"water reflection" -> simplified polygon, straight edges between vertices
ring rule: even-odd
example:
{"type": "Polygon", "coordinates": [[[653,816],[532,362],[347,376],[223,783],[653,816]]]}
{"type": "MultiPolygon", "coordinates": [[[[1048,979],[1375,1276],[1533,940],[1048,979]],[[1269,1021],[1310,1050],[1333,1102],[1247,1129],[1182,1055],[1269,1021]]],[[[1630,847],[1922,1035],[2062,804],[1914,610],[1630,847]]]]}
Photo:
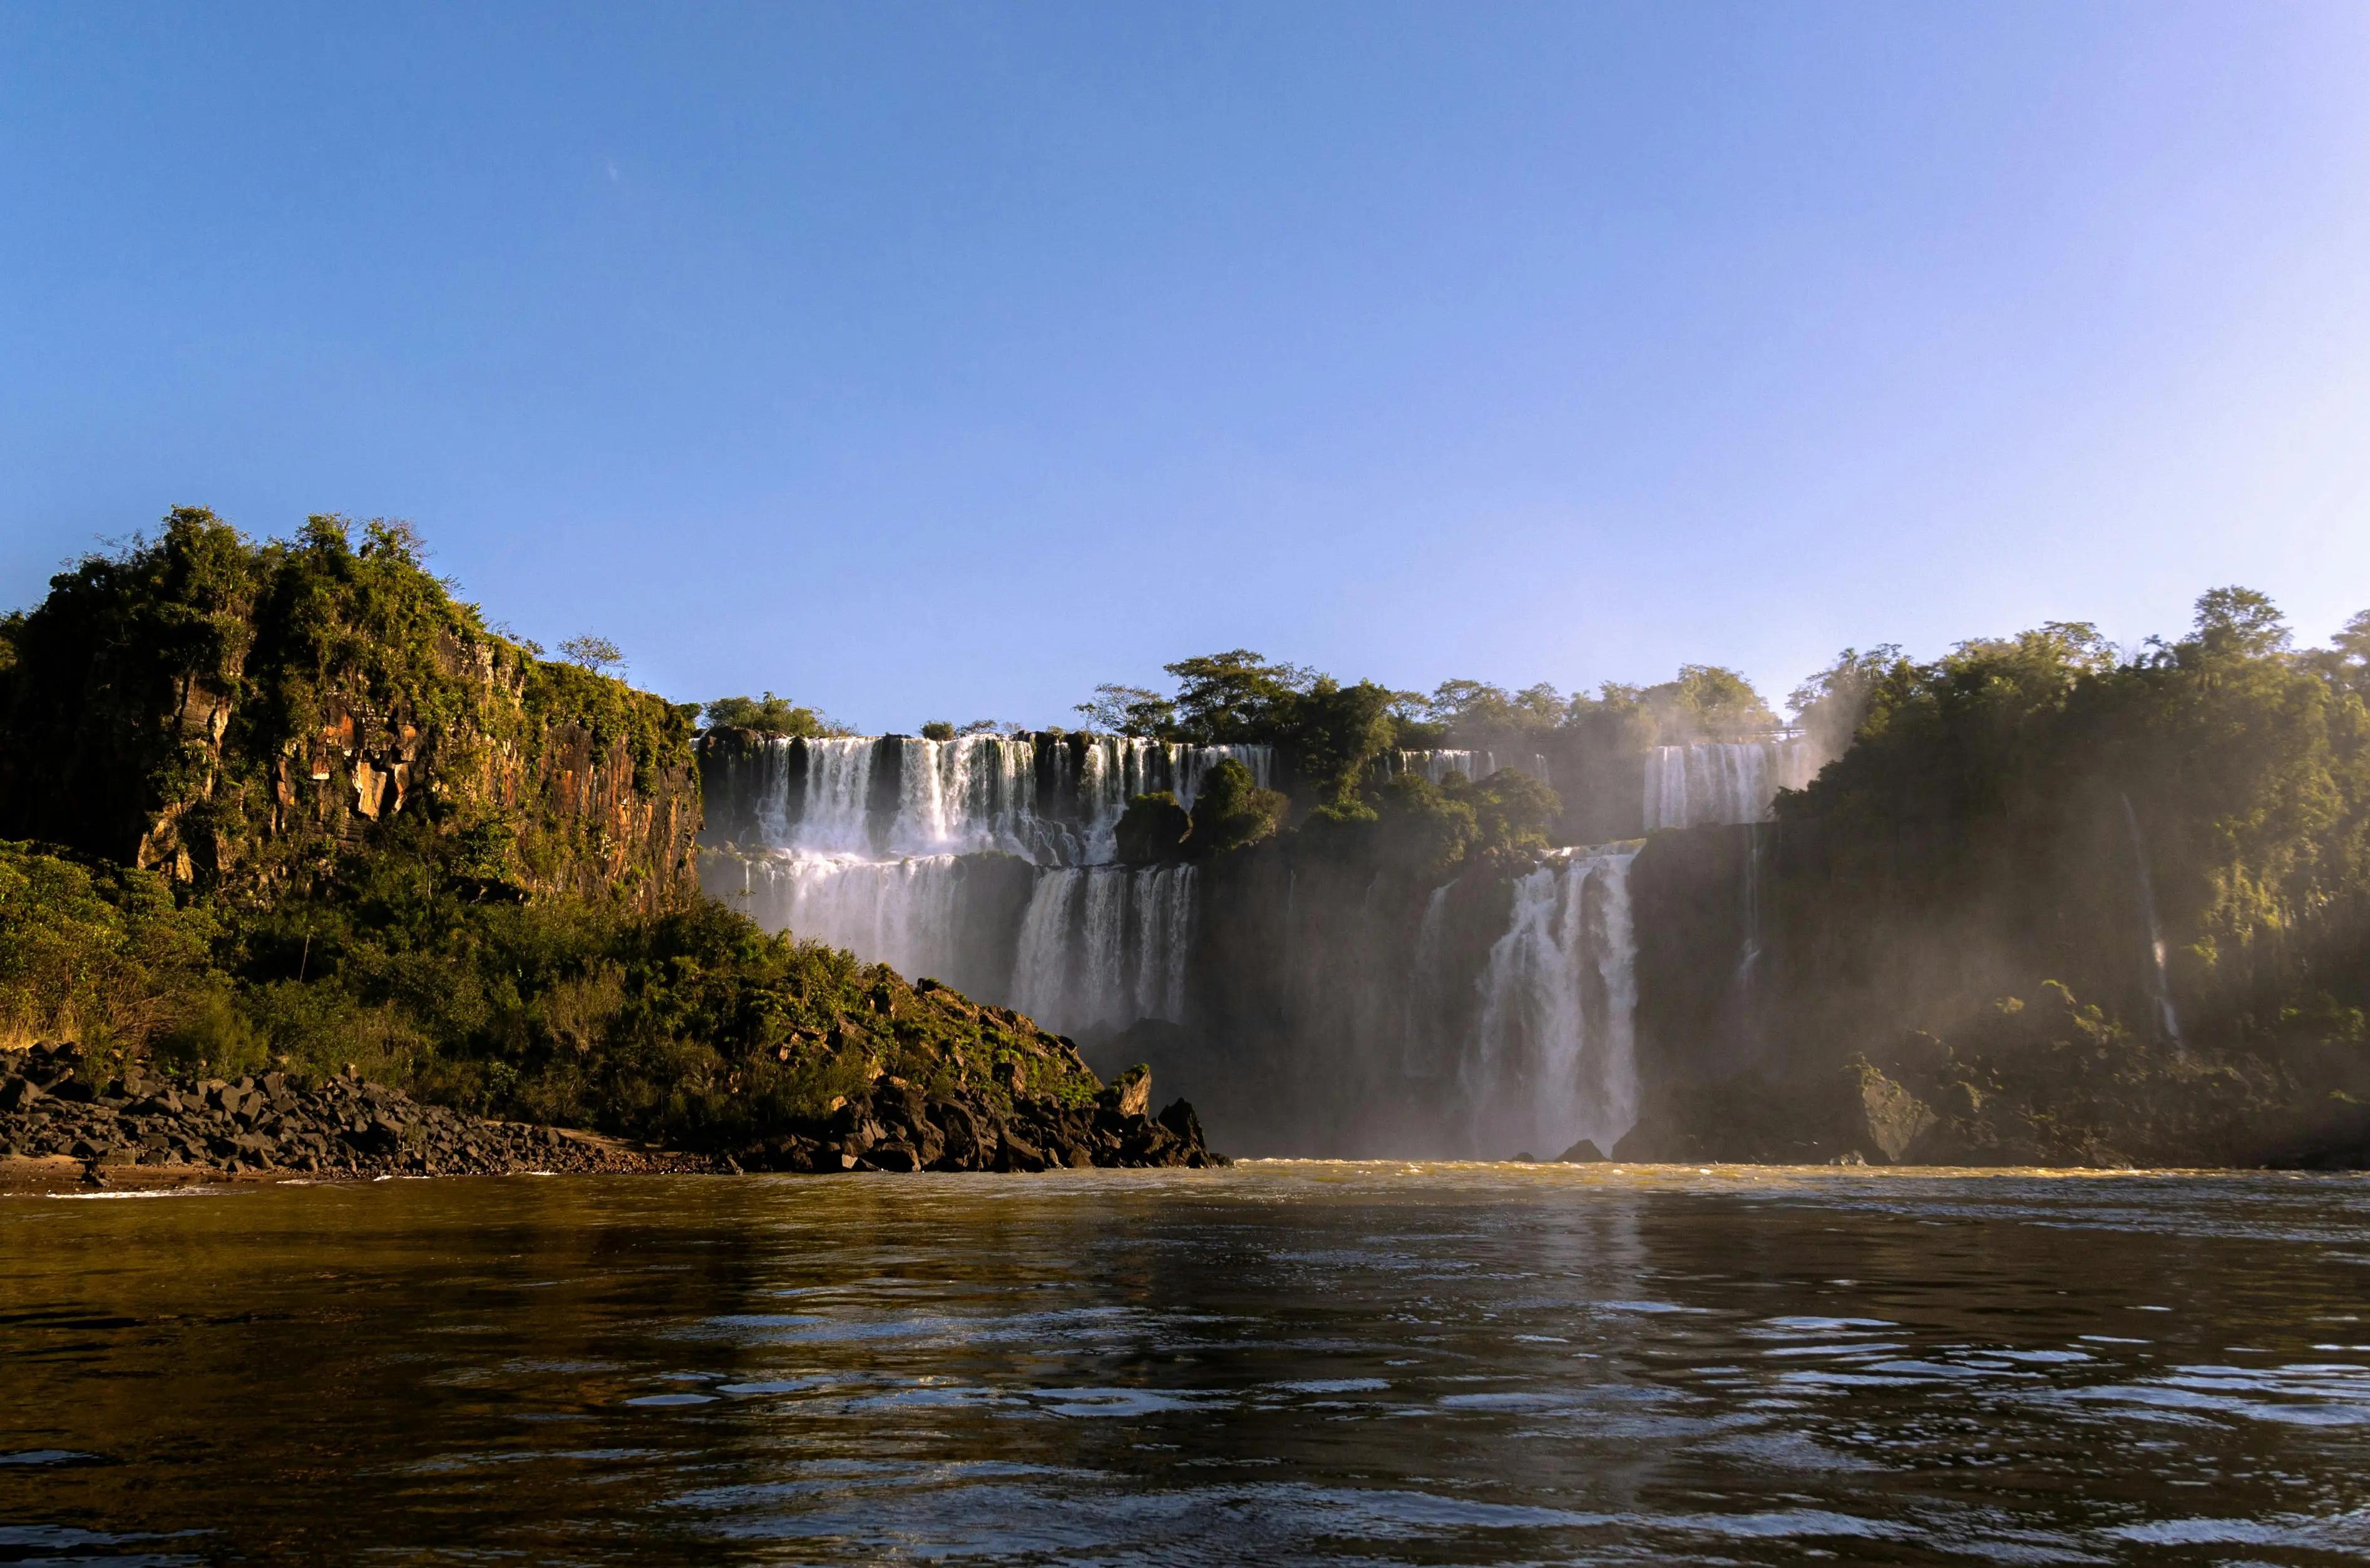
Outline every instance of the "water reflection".
{"type": "Polygon", "coordinates": [[[913,1555],[1022,1562],[2336,1562],[2370,1552],[2370,1325],[2364,1324],[2370,1183],[2349,1177],[2072,1177],[1391,1165],[992,1178],[519,1180],[253,1190],[162,1200],[0,1201],[0,1559],[133,1562],[514,1557],[536,1562],[852,1562],[913,1555]]]}

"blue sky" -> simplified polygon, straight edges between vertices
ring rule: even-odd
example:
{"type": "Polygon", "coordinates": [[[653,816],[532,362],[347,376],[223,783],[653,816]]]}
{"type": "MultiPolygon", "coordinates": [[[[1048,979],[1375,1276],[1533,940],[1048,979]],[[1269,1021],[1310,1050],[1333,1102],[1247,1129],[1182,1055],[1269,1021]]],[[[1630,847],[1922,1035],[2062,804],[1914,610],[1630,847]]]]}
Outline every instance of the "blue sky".
{"type": "Polygon", "coordinates": [[[2120,640],[2180,628],[2200,589],[2236,581],[2270,591],[2314,641],[2370,599],[2370,6],[2148,5],[431,6],[0,6],[0,604],[30,604],[62,559],[191,502],[270,535],[318,510],[411,518],[464,591],[525,636],[611,635],[642,682],[683,699],[771,687],[867,729],[978,717],[1059,722],[1098,680],[1154,681],[1164,661],[1234,645],[1390,684],[1654,681],[1685,660],[1735,664],[1777,696],[1846,644],[1900,641],[1918,652],[2053,618],[2093,618],[2120,640]]]}

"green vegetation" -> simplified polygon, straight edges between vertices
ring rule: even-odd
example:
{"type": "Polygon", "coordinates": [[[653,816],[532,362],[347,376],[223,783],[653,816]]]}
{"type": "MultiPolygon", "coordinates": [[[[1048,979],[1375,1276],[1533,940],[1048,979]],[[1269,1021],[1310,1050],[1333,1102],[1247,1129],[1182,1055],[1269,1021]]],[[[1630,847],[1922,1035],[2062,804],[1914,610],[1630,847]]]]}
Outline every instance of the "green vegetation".
{"type": "Polygon", "coordinates": [[[769,691],[759,699],[739,697],[719,698],[703,706],[703,721],[709,728],[740,728],[765,734],[793,738],[822,738],[846,732],[811,709],[795,705],[769,691]]]}
{"type": "MultiPolygon", "coordinates": [[[[596,639],[574,639],[556,663],[498,633],[427,570],[408,525],[314,517],[293,540],[253,544],[207,512],[173,512],[157,537],[77,563],[37,608],[0,621],[0,1041],[75,1040],[99,1073],[132,1056],[224,1076],[277,1065],[316,1078],[346,1068],[457,1107],[700,1147],[728,1147],[890,1072],[926,1089],[961,1081],[992,1099],[1018,1080],[1041,1097],[1080,1099],[1091,1082],[1062,1048],[1021,1020],[830,950],[776,938],[696,892],[688,858],[698,818],[690,707],[673,705],[606,675],[616,651],[596,639]]],[[[823,721],[768,696],[709,705],[709,717],[778,732],[819,732],[823,721]]]]}
{"type": "Polygon", "coordinates": [[[562,661],[595,674],[622,676],[627,666],[621,649],[610,639],[589,633],[564,640],[558,647],[562,661]]]}
{"type": "Polygon", "coordinates": [[[43,1039],[79,1038],[97,1045],[143,1046],[202,1009],[220,986],[209,957],[218,928],[208,911],[178,907],[167,882],[153,873],[41,851],[30,844],[0,842],[0,1046],[17,1048],[43,1039]]]}
{"type": "MultiPolygon", "coordinates": [[[[0,834],[60,843],[108,859],[163,870],[177,882],[253,891],[307,880],[389,816],[412,810],[477,846],[489,877],[536,887],[623,829],[591,794],[599,770],[630,768],[635,790],[690,787],[692,712],[572,664],[549,663],[487,627],[480,614],[424,569],[420,540],[407,524],[377,520],[356,529],[337,516],[311,517],[294,540],[253,544],[202,508],[177,508],[155,538],[86,559],[53,580],[46,601],[4,624],[9,653],[0,677],[0,834]],[[546,792],[571,796],[572,810],[549,813],[532,809],[546,792]]],[[[629,859],[602,872],[653,887],[673,872],[629,859]]]]}
{"type": "MultiPolygon", "coordinates": [[[[1717,666],[1688,664],[1670,682],[1645,687],[1606,684],[1593,696],[1563,694],[1545,683],[1514,692],[1467,678],[1444,682],[1430,695],[1396,691],[1368,680],[1349,683],[1240,648],[1166,665],[1178,688],[1169,695],[1141,687],[1107,684],[1077,709],[1094,729],[1195,744],[1269,744],[1283,756],[1294,807],[1308,822],[1342,827],[1386,816],[1384,795],[1395,750],[1474,749],[1523,760],[1544,756],[1558,781],[1569,778],[1593,798],[1635,769],[1638,753],[1648,744],[1754,738],[1778,732],[1779,720],[1742,675],[1717,666]]],[[[1638,832],[1619,811],[1566,809],[1558,799],[1542,831],[1558,842],[1593,841],[1638,832]]]]}
{"type": "Polygon", "coordinates": [[[1139,866],[1179,858],[1191,830],[1191,819],[1171,791],[1162,790],[1133,796],[1114,831],[1118,856],[1122,861],[1139,866]]]}
{"type": "Polygon", "coordinates": [[[1808,716],[1852,730],[1858,739],[1806,791],[1780,798],[1779,823],[1819,853],[1770,888],[1775,919],[1807,935],[1800,983],[1805,1030],[1832,1034],[1838,1005],[1965,1037],[1964,1049],[1999,1055],[1996,996],[2032,997],[2056,981],[2102,1008],[2099,1025],[2145,1042],[2169,1038],[2172,1023],[2154,1016],[2146,903],[2153,901],[2169,989],[2191,1048],[2205,1053],[2362,1048],[2370,994],[2370,707],[2365,709],[2361,617],[2328,649],[2297,653],[2272,603],[2247,589],[2218,589],[2201,597],[2191,634],[2123,656],[2087,624],[2053,623],[2012,638],[1972,640],[1924,664],[1888,650],[1847,655],[1806,690],[1808,716]],[[1903,956],[1891,981],[1881,955],[1846,962],[1849,950],[1903,956]]]}
{"type": "Polygon", "coordinates": [[[1219,763],[1204,778],[1191,814],[1191,831],[1188,840],[1189,850],[1198,856],[1209,856],[1248,847],[1273,836],[1283,824],[1288,802],[1281,792],[1258,787],[1249,770],[1240,763],[1230,759],[1219,763]]]}
{"type": "Polygon", "coordinates": [[[1037,1094],[1082,1101],[1092,1088],[1050,1041],[1012,1013],[978,1008],[926,980],[915,986],[838,950],[767,935],[741,915],[707,899],[656,916],[611,901],[560,895],[523,903],[485,903],[427,839],[351,858],[313,892],[262,906],[177,905],[164,879],[11,844],[0,845],[0,1028],[11,1043],[75,1038],[102,1076],[128,1058],[153,1058],[182,1070],[230,1077],[275,1066],[316,1080],[353,1066],[366,1077],[475,1113],[581,1126],[689,1147],[731,1147],[892,1073],[934,1092],[1002,1093],[1016,1064],[1037,1094]]]}

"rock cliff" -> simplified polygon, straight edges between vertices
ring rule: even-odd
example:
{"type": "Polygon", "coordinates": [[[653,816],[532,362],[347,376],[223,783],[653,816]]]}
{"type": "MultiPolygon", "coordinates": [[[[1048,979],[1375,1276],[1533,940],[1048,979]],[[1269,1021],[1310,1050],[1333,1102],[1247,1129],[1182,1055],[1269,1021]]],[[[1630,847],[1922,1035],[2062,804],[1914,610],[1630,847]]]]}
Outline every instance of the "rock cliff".
{"type": "Polygon", "coordinates": [[[699,806],[689,711],[593,673],[540,660],[530,647],[499,634],[421,567],[417,542],[401,525],[370,524],[358,547],[341,520],[315,517],[296,542],[255,546],[201,509],[171,513],[160,535],[113,556],[94,556],[53,580],[49,599],[0,628],[0,838],[43,839],[211,890],[301,884],[353,848],[424,834],[491,891],[613,893],[652,910],[677,905],[695,892],[699,806]]]}

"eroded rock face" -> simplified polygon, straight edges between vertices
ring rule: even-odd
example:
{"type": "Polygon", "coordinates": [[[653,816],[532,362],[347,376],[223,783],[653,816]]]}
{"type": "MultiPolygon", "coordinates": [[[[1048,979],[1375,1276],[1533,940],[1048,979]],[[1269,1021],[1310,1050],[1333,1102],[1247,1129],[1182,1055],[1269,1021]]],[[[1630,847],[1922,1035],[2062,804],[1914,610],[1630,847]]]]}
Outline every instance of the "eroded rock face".
{"type": "Polygon", "coordinates": [[[1149,1114],[1151,1076],[1147,1067],[1140,1065],[1124,1071],[1102,1091],[1101,1103],[1117,1112],[1122,1117],[1141,1118],[1149,1114]]]}
{"type": "Polygon", "coordinates": [[[382,526],[357,548],[336,520],[316,519],[296,544],[256,546],[201,510],[173,513],[159,539],[116,558],[94,558],[53,581],[52,595],[16,628],[11,663],[0,666],[0,838],[40,839],[190,883],[265,886],[301,879],[344,850],[403,830],[462,843],[485,881],[528,893],[615,894],[649,910],[671,907],[696,894],[699,796],[688,712],[616,681],[545,660],[489,628],[419,564],[414,545],[382,526]]]}

